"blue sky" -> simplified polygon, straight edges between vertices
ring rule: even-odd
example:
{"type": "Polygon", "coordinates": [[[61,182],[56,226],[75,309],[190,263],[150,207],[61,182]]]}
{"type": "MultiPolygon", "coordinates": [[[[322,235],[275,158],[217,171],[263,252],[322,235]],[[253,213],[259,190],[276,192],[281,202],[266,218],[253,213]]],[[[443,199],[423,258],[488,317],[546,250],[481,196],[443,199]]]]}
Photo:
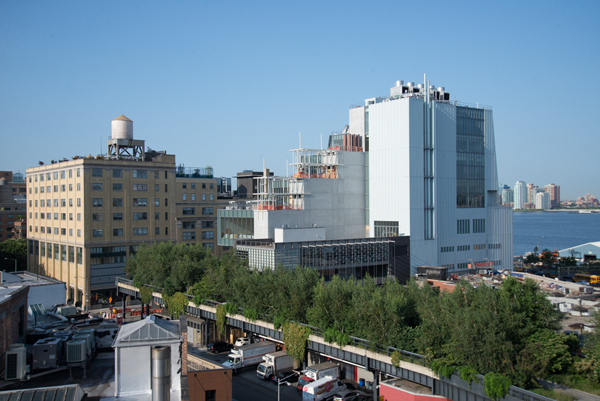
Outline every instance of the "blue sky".
{"type": "Polygon", "coordinates": [[[262,169],[263,159],[272,171],[283,176],[289,149],[298,147],[298,132],[302,132],[303,147],[319,147],[332,131],[340,131],[348,121],[348,109],[370,97],[387,95],[395,80],[422,82],[424,72],[433,85],[445,87],[458,101],[493,105],[500,182],[513,186],[517,179],[542,186],[551,182],[561,185],[562,198],[575,198],[589,192],[600,198],[596,158],[599,148],[600,85],[598,78],[600,31],[600,3],[596,1],[463,2],[339,1],[276,2],[272,1],[174,1],[0,1],[0,137],[3,149],[0,170],[24,171],[41,161],[105,152],[111,120],[122,113],[134,121],[134,135],[152,148],[176,154],[177,162],[189,167],[214,166],[216,176],[232,176],[245,169],[262,169]]]}

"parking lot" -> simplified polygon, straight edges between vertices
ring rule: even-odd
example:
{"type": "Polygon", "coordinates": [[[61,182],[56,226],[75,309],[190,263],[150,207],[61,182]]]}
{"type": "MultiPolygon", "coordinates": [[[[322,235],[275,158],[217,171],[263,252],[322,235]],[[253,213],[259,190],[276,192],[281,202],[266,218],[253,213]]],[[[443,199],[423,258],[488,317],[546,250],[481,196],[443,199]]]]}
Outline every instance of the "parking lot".
{"type": "MultiPolygon", "coordinates": [[[[277,384],[271,381],[265,381],[257,377],[256,372],[256,366],[252,366],[239,370],[233,377],[233,398],[238,401],[247,401],[278,400],[278,388],[277,384]]],[[[215,363],[221,364],[226,361],[228,353],[224,352],[214,354],[207,352],[204,347],[200,348],[194,348],[190,347],[187,352],[189,353],[211,361],[215,363]]],[[[280,400],[285,401],[298,401],[302,399],[301,394],[297,392],[295,382],[292,387],[282,384],[280,387],[280,400]]]]}

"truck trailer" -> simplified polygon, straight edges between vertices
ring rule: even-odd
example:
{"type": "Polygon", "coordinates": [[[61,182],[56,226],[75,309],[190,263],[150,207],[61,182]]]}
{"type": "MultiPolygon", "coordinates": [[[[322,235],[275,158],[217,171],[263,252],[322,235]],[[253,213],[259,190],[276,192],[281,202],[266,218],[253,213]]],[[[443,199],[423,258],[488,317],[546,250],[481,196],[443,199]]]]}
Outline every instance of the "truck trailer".
{"type": "Polygon", "coordinates": [[[293,369],[294,360],[291,356],[287,355],[286,350],[272,353],[263,356],[264,362],[260,363],[257,369],[257,376],[264,380],[268,380],[280,373],[291,372],[293,369]]]}
{"type": "Polygon", "coordinates": [[[303,375],[299,378],[297,387],[299,391],[302,391],[304,386],[309,383],[327,376],[338,378],[340,377],[340,373],[339,366],[331,362],[326,362],[311,366],[305,369],[303,375]]]}
{"type": "Polygon", "coordinates": [[[274,353],[276,350],[276,345],[272,342],[264,341],[246,345],[234,350],[229,354],[226,362],[224,362],[222,366],[236,371],[247,366],[257,365],[261,363],[265,355],[274,353]]]}

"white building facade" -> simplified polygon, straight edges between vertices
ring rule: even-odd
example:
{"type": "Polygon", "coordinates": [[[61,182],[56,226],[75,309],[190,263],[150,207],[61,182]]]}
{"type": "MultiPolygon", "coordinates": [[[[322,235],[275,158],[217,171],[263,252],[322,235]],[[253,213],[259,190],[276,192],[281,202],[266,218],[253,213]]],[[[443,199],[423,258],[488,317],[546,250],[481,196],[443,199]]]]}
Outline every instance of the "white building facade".
{"type": "Polygon", "coordinates": [[[535,208],[537,209],[546,210],[550,209],[551,204],[550,203],[550,194],[548,193],[542,192],[538,192],[535,197],[535,208]]]}
{"type": "Polygon", "coordinates": [[[367,201],[366,228],[369,236],[379,236],[383,233],[410,236],[410,274],[416,273],[416,266],[446,266],[450,272],[468,269],[469,263],[480,266],[492,264],[497,269],[510,269],[512,265],[512,212],[510,208],[500,206],[495,149],[493,114],[491,109],[461,106],[449,100],[449,94],[442,88],[429,87],[428,91],[421,85],[397,81],[388,98],[367,99],[364,106],[351,109],[349,133],[362,135],[368,152],[366,197],[367,201]]]}

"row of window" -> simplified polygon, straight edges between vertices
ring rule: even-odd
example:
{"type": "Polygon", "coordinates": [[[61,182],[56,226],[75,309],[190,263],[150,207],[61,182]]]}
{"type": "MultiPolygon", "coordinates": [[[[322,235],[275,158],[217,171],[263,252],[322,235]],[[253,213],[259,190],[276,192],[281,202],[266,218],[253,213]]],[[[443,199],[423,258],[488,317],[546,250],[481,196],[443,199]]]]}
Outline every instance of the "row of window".
{"type": "MultiPolygon", "coordinates": [[[[183,189],[187,189],[187,183],[183,182],[185,183],[182,183],[182,187],[183,189]]],[[[195,183],[191,183],[191,189],[195,189],[196,188],[196,184],[195,183]]],[[[202,189],[206,189],[206,183],[202,183],[202,189]]],[[[214,184],[210,183],[209,186],[210,189],[212,189],[214,188],[214,184]]]]}
{"type": "MultiPolygon", "coordinates": [[[[133,235],[148,235],[148,227],[143,227],[141,228],[133,228],[133,235]]],[[[92,229],[92,237],[104,237],[104,229],[92,229]]],[[[118,237],[123,236],[123,228],[112,228],[113,237],[118,237]]],[[[160,235],[160,227],[155,227],[155,235],[160,235]]],[[[168,227],[164,227],[164,234],[168,236],[168,227]]]]}
{"type": "MultiPolygon", "coordinates": [[[[185,207],[183,208],[182,209],[182,214],[185,215],[195,215],[195,208],[193,207],[185,207]]],[[[214,208],[212,207],[204,207],[206,208],[202,208],[202,215],[210,215],[214,214],[214,208]]]]}
{"type": "MultiPolygon", "coordinates": [[[[148,170],[131,170],[131,178],[137,178],[144,179],[148,178],[148,170]]],[[[103,168],[92,168],[92,177],[103,177],[103,168]]],[[[123,169],[111,169],[113,178],[123,178],[123,169]]],[[[154,170],[154,178],[159,180],[160,176],[160,170],[154,170]]],[[[168,180],[168,172],[164,170],[164,178],[168,180]]]]}
{"type": "MultiPolygon", "coordinates": [[[[188,241],[196,239],[196,232],[194,231],[184,231],[183,234],[183,239],[184,241],[188,241]]],[[[215,237],[215,232],[213,231],[202,231],[202,239],[214,239],[215,237]]]]}
{"type": "MultiPolygon", "coordinates": [[[[471,233],[471,225],[469,219],[458,219],[457,222],[457,234],[467,234],[471,233]]],[[[472,229],[473,233],[485,233],[485,219],[473,219],[472,224],[472,229]]]]}
{"type": "Polygon", "coordinates": [[[57,260],[67,261],[71,263],[75,263],[75,259],[78,265],[81,265],[83,261],[83,250],[81,247],[77,247],[55,244],[40,242],[35,241],[31,241],[30,254],[42,257],[53,258],[57,260]]]}
{"type": "MultiPolygon", "coordinates": [[[[68,177],[71,178],[73,177],[73,168],[68,170],[59,171],[61,172],[56,171],[52,173],[42,173],[33,175],[34,182],[38,182],[38,175],[39,177],[39,181],[44,181],[44,178],[46,178],[46,181],[50,181],[52,178],[59,179],[59,173],[61,179],[65,179],[68,171],[68,177]]],[[[78,168],[76,170],[76,176],[80,178],[81,170],[82,169],[78,168]]],[[[32,177],[30,174],[29,179],[29,183],[33,182],[32,181],[32,177]]]]}
{"type": "MultiPolygon", "coordinates": [[[[183,222],[182,227],[184,229],[195,229],[196,227],[196,222],[183,222]]],[[[213,228],[214,226],[214,221],[202,221],[202,228],[213,228]]]]}
{"type": "MultiPolygon", "coordinates": [[[[470,251],[471,249],[471,245],[461,245],[456,247],[456,248],[458,252],[465,251],[470,251]]],[[[448,246],[446,247],[441,247],[441,251],[442,253],[449,252],[454,252],[454,246],[448,246]]],[[[488,249],[500,249],[501,246],[499,242],[494,244],[488,244],[488,249]]],[[[475,244],[477,245],[473,245],[473,250],[478,250],[485,249],[485,244],[475,244]]]]}
{"type": "MultiPolygon", "coordinates": [[[[51,207],[52,204],[50,199],[44,200],[46,199],[41,199],[39,202],[40,207],[51,207]]],[[[62,198],[64,199],[60,199],[60,206],[62,207],[66,207],[67,203],[67,199],[62,198]]],[[[54,207],[59,207],[59,199],[54,199],[53,202],[54,207]]],[[[73,207],[73,198],[69,198],[68,201],[69,207],[73,207]]],[[[76,202],[78,207],[82,206],[81,205],[81,198],[77,198],[76,202]]],[[[35,200],[33,204],[36,207],[38,207],[38,200],[35,200]]],[[[29,200],[29,207],[32,207],[32,200],[29,200]]]]}
{"type": "MultiPolygon", "coordinates": [[[[39,226],[39,232],[45,234],[50,234],[66,236],[67,234],[67,228],[54,227],[54,231],[52,231],[52,227],[39,226]]],[[[30,225],[29,228],[29,232],[33,232],[38,233],[38,226],[34,226],[30,225]]],[[[68,236],[73,237],[75,231],[70,227],[68,230],[68,236]]],[[[81,229],[77,229],[76,232],[77,237],[81,237],[81,229]]]]}
{"type": "MultiPolygon", "coordinates": [[[[66,188],[67,188],[65,184],[61,185],[47,186],[46,187],[42,186],[39,187],[39,193],[48,193],[55,192],[55,193],[60,192],[66,192],[66,188]]],[[[33,187],[35,188],[30,187],[29,190],[29,194],[32,194],[32,188],[37,195],[38,191],[38,187],[33,187]]],[[[82,184],[78,183],[76,185],[77,191],[81,191],[81,185],[82,184]]],[[[69,191],[73,191],[73,184],[68,184],[69,191]]],[[[93,187],[94,189],[94,185],[93,183],[93,187]]],[[[100,186],[102,185],[101,183],[100,186]]]]}
{"type": "MultiPolygon", "coordinates": [[[[182,195],[182,200],[185,201],[187,200],[187,195],[188,194],[184,193],[182,195]]],[[[195,195],[197,194],[193,193],[191,195],[191,200],[193,201],[197,200],[195,195]]],[[[214,199],[214,194],[210,193],[209,196],[210,201],[213,201],[214,199]]],[[[202,196],[202,201],[206,201],[206,194],[203,193],[202,196]]]]}

